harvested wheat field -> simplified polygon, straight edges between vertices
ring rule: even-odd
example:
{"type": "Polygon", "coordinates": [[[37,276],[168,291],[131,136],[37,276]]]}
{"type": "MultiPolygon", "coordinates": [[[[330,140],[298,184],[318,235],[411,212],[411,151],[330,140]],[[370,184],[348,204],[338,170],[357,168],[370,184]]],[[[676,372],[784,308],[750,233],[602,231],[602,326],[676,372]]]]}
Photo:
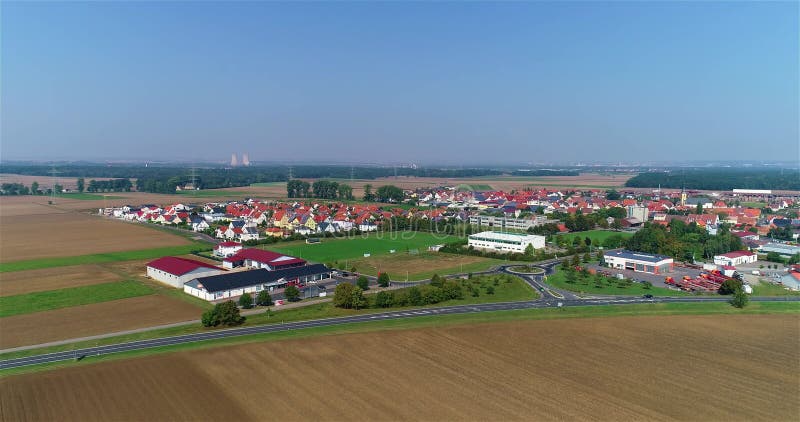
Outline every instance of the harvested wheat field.
{"type": "Polygon", "coordinates": [[[97,284],[121,280],[121,276],[112,272],[101,266],[90,264],[56,268],[0,273],[0,296],[9,296],[44,291],[97,284]]]}
{"type": "Polygon", "coordinates": [[[50,214],[30,215],[22,215],[3,217],[0,223],[0,262],[8,262],[41,258],[60,257],[110,252],[114,252],[190,244],[189,241],[179,236],[149,228],[142,225],[117,221],[75,212],[55,212],[50,214]]]}
{"type": "Polygon", "coordinates": [[[770,315],[762,316],[687,316],[527,321],[329,336],[215,348],[107,362],[0,379],[0,407],[6,420],[518,420],[770,420],[798,420],[800,416],[800,353],[797,315],[770,315]]]}
{"type": "Polygon", "coordinates": [[[0,349],[4,349],[127,330],[185,321],[198,320],[202,312],[201,308],[186,301],[157,294],[148,295],[40,312],[11,316],[0,319],[0,349]]]}

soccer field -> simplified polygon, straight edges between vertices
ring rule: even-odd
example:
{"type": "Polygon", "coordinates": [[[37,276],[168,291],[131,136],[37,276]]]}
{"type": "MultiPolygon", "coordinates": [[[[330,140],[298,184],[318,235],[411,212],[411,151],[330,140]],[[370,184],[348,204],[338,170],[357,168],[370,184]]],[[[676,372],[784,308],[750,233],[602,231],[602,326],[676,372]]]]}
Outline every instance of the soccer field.
{"type": "Polygon", "coordinates": [[[565,238],[571,243],[574,237],[578,237],[582,239],[589,237],[594,245],[601,244],[610,237],[615,236],[619,236],[626,240],[634,234],[627,232],[622,232],[606,230],[589,230],[591,231],[574,232],[558,235],[565,238]]]}
{"type": "Polygon", "coordinates": [[[279,246],[270,245],[263,248],[302,258],[307,260],[325,263],[347,259],[363,258],[366,253],[372,256],[389,254],[392,249],[398,254],[416,250],[424,252],[428,246],[456,241],[459,237],[419,232],[390,232],[386,233],[375,233],[368,235],[357,235],[345,238],[328,238],[322,239],[321,243],[313,244],[307,244],[303,242],[284,243],[279,246]]]}

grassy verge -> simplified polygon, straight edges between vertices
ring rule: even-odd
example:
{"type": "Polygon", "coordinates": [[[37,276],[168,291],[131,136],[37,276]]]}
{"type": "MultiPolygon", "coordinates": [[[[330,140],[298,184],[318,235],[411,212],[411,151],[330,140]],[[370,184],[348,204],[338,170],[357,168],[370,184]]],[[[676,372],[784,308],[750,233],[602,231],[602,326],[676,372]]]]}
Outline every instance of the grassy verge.
{"type": "Polygon", "coordinates": [[[751,285],[753,289],[753,296],[800,296],[800,292],[788,290],[784,287],[779,285],[763,281],[756,285],[751,285]]]}
{"type": "Polygon", "coordinates": [[[151,294],[155,291],[150,287],[135,281],[127,280],[122,281],[31,293],[12,296],[0,297],[0,317],[6,317],[17,315],[44,311],[121,299],[151,294]]]}
{"type": "MultiPolygon", "coordinates": [[[[538,294],[528,285],[516,277],[508,278],[514,280],[509,283],[499,282],[497,286],[493,286],[493,277],[477,277],[469,282],[476,281],[481,295],[475,298],[465,291],[464,299],[444,301],[437,304],[420,307],[404,307],[354,310],[334,307],[331,302],[327,302],[301,307],[275,311],[274,307],[262,313],[248,316],[244,326],[252,326],[356,315],[399,310],[414,309],[458,305],[527,300],[536,298],[538,294]],[[486,289],[490,284],[496,289],[493,295],[486,294],[486,289]],[[479,285],[484,282],[484,286],[479,285]]],[[[68,350],[87,347],[99,346],[141,340],[210,331],[199,324],[166,328],[100,339],[2,354],[0,358],[7,359],[68,350]]],[[[198,319],[202,313],[198,310],[198,319]]],[[[368,297],[372,296],[368,290],[368,297]]],[[[394,292],[405,290],[401,289],[394,292]]]]}
{"type": "Polygon", "coordinates": [[[196,242],[189,245],[172,246],[148,249],[84,255],[68,257],[59,257],[17,261],[0,264],[0,273],[66,266],[88,264],[93,264],[109,262],[158,258],[167,255],[184,255],[199,250],[210,250],[210,245],[196,242]]]}
{"type": "Polygon", "coordinates": [[[606,278],[601,284],[597,284],[593,274],[587,279],[578,276],[576,282],[568,284],[563,271],[557,270],[554,274],[547,276],[546,283],[553,287],[578,293],[605,295],[640,295],[650,294],[654,296],[685,296],[689,293],[657,287],[652,287],[648,289],[641,283],[633,283],[625,287],[618,287],[617,280],[612,278],[606,278]]]}
{"type": "Polygon", "coordinates": [[[257,342],[304,338],[322,335],[359,333],[376,331],[491,323],[522,320],[540,320],[570,318],[588,318],[634,316],[703,315],[721,315],[796,314],[800,313],[800,302],[755,302],[742,309],[735,308],[726,303],[712,302],[714,303],[680,303],[553,308],[487,312],[476,314],[468,314],[425,316],[395,320],[382,320],[262,334],[192,343],[100,356],[91,356],[79,362],[69,361],[50,364],[24,367],[0,371],[0,377],[64,367],[89,364],[99,362],[161,353],[257,342]]]}

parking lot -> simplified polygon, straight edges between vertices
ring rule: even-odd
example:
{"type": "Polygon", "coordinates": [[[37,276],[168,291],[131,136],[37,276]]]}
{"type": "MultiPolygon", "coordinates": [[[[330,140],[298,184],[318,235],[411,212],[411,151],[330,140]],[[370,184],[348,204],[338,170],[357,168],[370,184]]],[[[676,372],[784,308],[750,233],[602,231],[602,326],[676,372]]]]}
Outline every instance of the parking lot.
{"type": "Polygon", "coordinates": [[[665,283],[665,277],[670,276],[677,280],[683,278],[683,276],[696,277],[703,271],[684,267],[674,266],[673,271],[665,274],[653,274],[631,271],[633,270],[623,270],[613,269],[606,267],[602,267],[597,264],[591,264],[587,267],[598,271],[603,271],[611,273],[615,278],[617,274],[623,274],[624,277],[638,282],[647,281],[656,287],[669,288],[675,290],[680,290],[665,283]]]}

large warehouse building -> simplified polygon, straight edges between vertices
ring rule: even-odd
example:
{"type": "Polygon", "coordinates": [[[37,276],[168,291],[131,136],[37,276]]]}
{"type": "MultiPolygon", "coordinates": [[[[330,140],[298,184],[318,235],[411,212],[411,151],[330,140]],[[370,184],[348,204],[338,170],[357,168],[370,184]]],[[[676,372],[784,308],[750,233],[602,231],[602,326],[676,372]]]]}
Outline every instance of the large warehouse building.
{"type": "Polygon", "coordinates": [[[610,268],[655,274],[659,274],[671,272],[673,265],[673,258],[655,254],[650,254],[625,250],[608,251],[604,256],[604,261],[610,268]]]}
{"type": "Polygon", "coordinates": [[[219,274],[223,272],[220,268],[195,260],[177,257],[163,257],[147,263],[147,276],[154,279],[172,286],[176,288],[182,288],[185,283],[196,278],[210,276],[219,274]]]}
{"type": "Polygon", "coordinates": [[[209,301],[238,297],[245,293],[257,293],[263,290],[271,291],[276,288],[285,287],[289,282],[304,284],[309,282],[322,280],[331,278],[332,270],[324,265],[320,264],[270,271],[265,268],[247,271],[241,271],[206,277],[195,278],[184,285],[184,292],[193,296],[209,301]]]}
{"type": "Polygon", "coordinates": [[[484,249],[502,252],[509,252],[524,253],[528,245],[533,245],[533,249],[540,249],[545,247],[545,236],[522,234],[487,231],[468,236],[468,245],[478,249],[484,249]]]}

